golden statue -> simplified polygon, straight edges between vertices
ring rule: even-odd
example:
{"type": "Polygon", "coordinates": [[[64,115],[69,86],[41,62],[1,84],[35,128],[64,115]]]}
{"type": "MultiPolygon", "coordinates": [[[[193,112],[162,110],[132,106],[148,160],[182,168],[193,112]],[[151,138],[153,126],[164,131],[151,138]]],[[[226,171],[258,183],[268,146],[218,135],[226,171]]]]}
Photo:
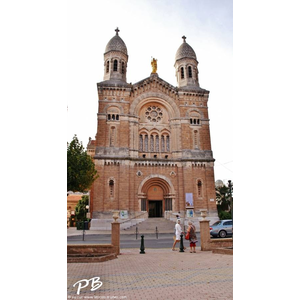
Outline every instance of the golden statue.
{"type": "Polygon", "coordinates": [[[157,59],[153,58],[151,62],[152,69],[152,73],[156,73],[157,69],[157,59]]]}

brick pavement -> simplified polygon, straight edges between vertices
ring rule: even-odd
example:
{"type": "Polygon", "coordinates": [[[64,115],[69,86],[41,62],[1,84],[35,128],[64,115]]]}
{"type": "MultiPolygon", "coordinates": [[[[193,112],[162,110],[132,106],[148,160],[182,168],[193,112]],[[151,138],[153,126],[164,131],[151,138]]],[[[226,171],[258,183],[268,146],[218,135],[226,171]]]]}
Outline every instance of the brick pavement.
{"type": "Polygon", "coordinates": [[[146,254],[139,254],[139,249],[121,249],[121,255],[116,259],[100,263],[72,263],[68,264],[68,292],[67,299],[124,299],[128,300],[135,299],[143,300],[154,299],[178,299],[182,300],[187,299],[233,299],[233,255],[214,254],[210,251],[199,251],[199,247],[196,253],[189,253],[188,249],[183,253],[169,249],[145,249],[146,254]],[[78,281],[84,279],[90,279],[94,277],[99,277],[103,285],[94,291],[90,291],[91,286],[81,289],[80,295],[76,295],[78,284],[74,287],[72,286],[78,281]]]}

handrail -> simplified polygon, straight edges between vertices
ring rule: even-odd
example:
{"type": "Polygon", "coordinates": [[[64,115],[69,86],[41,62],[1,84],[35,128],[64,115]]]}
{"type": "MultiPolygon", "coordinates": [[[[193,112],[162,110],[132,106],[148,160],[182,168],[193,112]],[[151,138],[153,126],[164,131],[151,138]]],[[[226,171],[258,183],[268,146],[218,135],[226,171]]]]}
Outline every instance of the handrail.
{"type": "Polygon", "coordinates": [[[178,213],[176,213],[172,211],[168,211],[164,212],[166,213],[166,218],[167,220],[171,220],[171,217],[175,218],[178,213]]]}
{"type": "Polygon", "coordinates": [[[121,222],[118,223],[122,224],[125,223],[129,221],[133,221],[132,220],[137,218],[145,214],[147,214],[147,211],[143,212],[140,214],[129,219],[125,220],[121,222]]]}

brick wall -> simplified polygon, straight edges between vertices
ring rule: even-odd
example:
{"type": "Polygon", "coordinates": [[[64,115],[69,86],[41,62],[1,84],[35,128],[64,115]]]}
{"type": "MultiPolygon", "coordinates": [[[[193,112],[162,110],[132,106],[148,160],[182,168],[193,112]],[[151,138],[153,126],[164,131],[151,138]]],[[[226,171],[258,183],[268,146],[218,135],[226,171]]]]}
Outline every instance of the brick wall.
{"type": "Polygon", "coordinates": [[[194,210],[205,209],[216,214],[216,202],[209,199],[215,199],[213,157],[207,157],[205,150],[211,150],[207,103],[208,92],[178,92],[175,88],[155,75],[151,76],[147,79],[127,88],[115,86],[108,87],[98,83],[99,104],[98,109],[98,119],[96,139],[95,162],[99,177],[92,186],[92,208],[94,212],[101,212],[115,210],[128,210],[134,212],[139,211],[140,201],[145,195],[147,199],[147,190],[141,186],[142,181],[147,186],[147,178],[157,177],[156,183],[165,187],[165,191],[174,201],[173,211],[185,211],[185,193],[193,193],[194,205],[194,210]],[[146,105],[158,105],[165,110],[163,115],[169,117],[167,126],[170,133],[170,149],[167,160],[164,160],[165,152],[161,157],[159,152],[157,161],[153,159],[155,153],[146,153],[148,159],[143,159],[139,149],[139,130],[146,126],[148,130],[154,129],[159,132],[159,124],[149,123],[142,125],[138,123],[141,118],[139,111],[146,105]],[[114,122],[108,121],[106,112],[110,109],[119,111],[119,120],[114,122]],[[189,115],[192,111],[201,117],[201,123],[196,126],[190,126],[190,119],[189,115]],[[197,179],[202,181],[202,195],[198,196],[197,179]],[[113,195],[110,195],[109,181],[114,180],[113,195]],[[114,133],[113,146],[111,143],[112,127],[114,127],[114,133]],[[195,162],[202,164],[195,167],[195,162]],[[194,138],[199,139],[196,144],[194,138]],[[142,175],[137,175],[138,170],[142,175]]]}

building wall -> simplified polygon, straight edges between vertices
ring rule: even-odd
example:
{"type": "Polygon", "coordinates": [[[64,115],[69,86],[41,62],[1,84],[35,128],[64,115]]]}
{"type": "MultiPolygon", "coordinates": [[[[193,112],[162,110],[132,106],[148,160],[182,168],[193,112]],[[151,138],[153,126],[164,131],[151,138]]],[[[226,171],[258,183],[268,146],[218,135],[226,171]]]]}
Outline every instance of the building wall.
{"type": "MultiPolygon", "coordinates": [[[[193,194],[194,210],[208,209],[208,216],[217,216],[214,177],[214,160],[211,145],[207,101],[210,92],[199,87],[197,61],[194,52],[186,42],[184,36],[184,42],[181,49],[186,49],[184,53],[189,53],[191,58],[182,57],[181,52],[177,52],[176,66],[179,71],[182,65],[187,73],[189,65],[193,66],[193,77],[180,80],[179,89],[162,80],[154,71],[149,77],[134,84],[127,84],[125,75],[115,74],[111,71],[104,76],[104,81],[97,84],[99,101],[97,117],[98,122],[95,145],[94,160],[99,177],[94,183],[92,189],[92,202],[93,218],[101,218],[113,210],[127,210],[133,214],[138,214],[143,209],[149,210],[149,200],[156,200],[163,195],[163,212],[172,201],[172,212],[183,211],[187,208],[186,201],[186,193],[193,194]]],[[[104,53],[105,60],[119,59],[127,64],[128,59],[126,46],[120,39],[117,32],[116,36],[108,43],[107,49],[111,52],[104,53]],[[113,47],[119,51],[111,51],[113,47]]]]}
{"type": "MultiPolygon", "coordinates": [[[[148,198],[150,191],[150,187],[162,184],[167,185],[168,194],[172,194],[173,189],[174,204],[172,208],[173,211],[183,211],[186,209],[185,198],[186,193],[193,193],[194,210],[198,211],[202,209],[206,209],[213,214],[216,213],[216,206],[215,201],[210,201],[210,199],[215,199],[214,174],[213,167],[213,163],[169,162],[142,161],[120,160],[110,160],[96,160],[96,167],[100,176],[94,185],[93,204],[93,217],[97,217],[97,212],[101,213],[114,210],[127,210],[133,213],[141,211],[141,198],[148,198]],[[142,193],[138,190],[143,189],[143,180],[145,184],[153,178],[157,181],[149,185],[148,190],[144,191],[146,195],[142,197],[142,193]],[[110,190],[109,180],[114,182],[112,194],[110,190]],[[201,193],[198,192],[198,181],[202,182],[201,193]]],[[[154,200],[150,195],[149,199],[154,200]]]]}

